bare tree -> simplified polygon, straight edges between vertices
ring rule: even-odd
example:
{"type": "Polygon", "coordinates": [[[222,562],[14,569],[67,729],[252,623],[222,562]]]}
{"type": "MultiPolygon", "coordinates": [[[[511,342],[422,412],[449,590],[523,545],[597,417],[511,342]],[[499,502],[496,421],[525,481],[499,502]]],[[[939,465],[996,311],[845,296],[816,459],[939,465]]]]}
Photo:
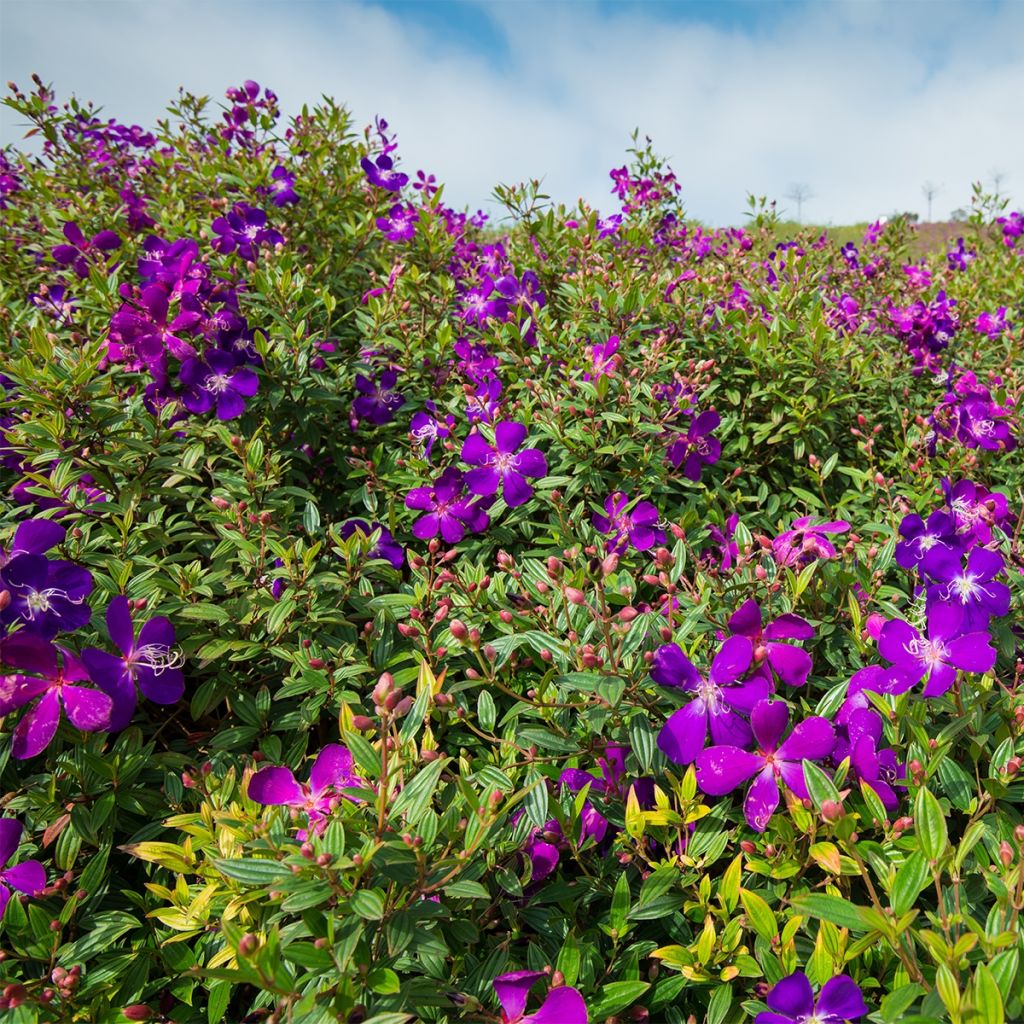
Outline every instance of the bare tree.
{"type": "Polygon", "coordinates": [[[941,191],[943,186],[927,180],[922,187],[922,193],[926,199],[927,203],[927,221],[932,223],[932,208],[933,200],[937,194],[941,191]]]}
{"type": "Polygon", "coordinates": [[[797,217],[798,223],[802,222],[802,206],[804,202],[814,198],[814,192],[808,184],[804,183],[793,183],[785,194],[785,198],[790,199],[797,204],[797,217]]]}

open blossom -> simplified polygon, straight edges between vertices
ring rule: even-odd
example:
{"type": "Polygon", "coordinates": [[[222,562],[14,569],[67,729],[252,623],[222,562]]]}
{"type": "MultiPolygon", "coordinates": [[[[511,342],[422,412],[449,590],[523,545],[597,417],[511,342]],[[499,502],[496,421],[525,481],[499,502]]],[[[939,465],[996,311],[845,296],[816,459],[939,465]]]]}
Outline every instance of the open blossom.
{"type": "Polygon", "coordinates": [[[368,420],[375,425],[382,425],[391,421],[395,413],[406,401],[405,396],[394,389],[398,379],[396,371],[388,369],[382,372],[376,382],[361,374],[357,374],[355,380],[356,389],[359,393],[353,401],[353,412],[359,419],[368,420]]]}
{"type": "Polygon", "coordinates": [[[407,175],[394,170],[392,158],[386,154],[382,154],[372,161],[367,157],[362,158],[360,162],[369,183],[373,186],[397,193],[409,180],[407,175]]]}
{"type": "Polygon", "coordinates": [[[816,1000],[809,980],[804,972],[797,971],[776,983],[765,999],[770,1010],[759,1013],[753,1024],[844,1024],[855,1021],[869,1012],[859,988],[851,978],[845,975],[833,977],[823,985],[816,1000]]]}
{"type": "Polygon", "coordinates": [[[987,632],[977,631],[962,633],[965,617],[961,607],[941,601],[933,601],[928,612],[926,637],[904,620],[892,619],[882,628],[879,638],[879,653],[893,664],[894,669],[903,672],[912,683],[926,677],[924,696],[938,696],[949,690],[956,679],[957,669],[981,673],[989,671],[995,665],[996,655],[987,632]]]}
{"type": "Polygon", "coordinates": [[[710,433],[720,425],[720,417],[715,410],[707,410],[694,418],[685,433],[671,444],[668,451],[668,459],[677,469],[682,465],[684,477],[694,482],[699,481],[703,467],[717,462],[721,453],[721,443],[710,433]]]}
{"type": "Polygon", "coordinates": [[[627,495],[617,491],[604,501],[605,516],[594,514],[591,519],[596,530],[609,536],[606,542],[609,551],[621,553],[631,546],[638,551],[645,551],[657,544],[665,544],[666,533],[657,526],[660,516],[655,506],[649,502],[641,501],[629,509],[630,501],[627,495]]]}
{"type": "Polygon", "coordinates": [[[157,616],[144,623],[136,636],[127,597],[119,595],[111,600],[106,613],[106,623],[111,640],[120,651],[120,655],[113,655],[97,648],[84,648],[81,657],[93,679],[114,701],[110,730],[124,729],[130,722],[136,705],[136,687],[147,698],[157,704],[168,705],[176,703],[184,693],[184,677],[180,667],[183,659],[175,644],[175,630],[167,617],[157,616]]]}
{"type": "Polygon", "coordinates": [[[870,786],[876,793],[887,810],[894,811],[899,807],[899,798],[895,791],[897,786],[905,788],[905,767],[897,761],[895,753],[890,749],[880,749],[879,745],[882,738],[883,724],[881,717],[873,710],[866,708],[857,708],[851,712],[846,721],[846,738],[838,740],[832,755],[833,761],[838,763],[849,756],[851,777],[870,786]]]}
{"type": "Polygon", "coordinates": [[[238,202],[226,216],[216,218],[211,225],[212,230],[217,236],[212,242],[212,247],[220,253],[228,254],[236,251],[241,258],[247,261],[257,260],[259,249],[264,245],[274,246],[283,243],[284,239],[280,233],[267,226],[267,216],[263,210],[238,202]]]}
{"type": "Polygon", "coordinates": [[[4,914],[13,889],[30,896],[34,896],[46,887],[46,874],[42,864],[34,860],[27,860],[8,867],[8,863],[15,854],[23,833],[23,825],[15,819],[3,818],[0,822],[0,867],[0,919],[4,914]]]}
{"type": "Polygon", "coordinates": [[[950,552],[933,549],[924,561],[925,572],[937,582],[929,589],[929,602],[941,601],[959,606],[964,613],[963,630],[970,631],[987,628],[990,616],[1005,616],[1009,610],[1011,595],[1008,586],[994,579],[1005,567],[1000,553],[976,546],[968,553],[965,565],[959,550],[950,552]]]}
{"type": "Polygon", "coordinates": [[[121,246],[121,239],[116,233],[110,230],[101,231],[90,239],[86,238],[77,224],[73,222],[66,222],[63,227],[63,233],[68,243],[55,246],[52,250],[53,259],[60,265],[71,268],[79,278],[88,278],[90,263],[103,254],[121,246]]]}
{"type": "Polygon", "coordinates": [[[782,533],[772,541],[773,556],[778,564],[793,567],[802,566],[818,558],[829,559],[837,557],[837,552],[827,535],[848,531],[851,525],[845,520],[815,523],[814,517],[804,516],[794,520],[790,529],[782,533]]]}
{"type": "Polygon", "coordinates": [[[988,545],[993,539],[992,527],[996,527],[1008,533],[1012,524],[1007,496],[997,491],[990,491],[981,485],[965,479],[953,484],[947,480],[943,480],[943,488],[950,513],[953,519],[957,536],[965,546],[988,545]]]}
{"type": "Polygon", "coordinates": [[[501,422],[495,427],[495,446],[491,446],[477,430],[471,433],[464,442],[461,455],[463,460],[473,466],[466,474],[466,485],[472,493],[484,496],[494,495],[501,487],[506,505],[516,507],[528,501],[534,493],[533,487],[527,482],[526,477],[544,477],[547,473],[547,464],[544,456],[537,448],[528,448],[518,451],[528,434],[525,425],[513,422],[501,422]]]}
{"type": "MultiPolygon", "coordinates": [[[[308,816],[309,831],[316,835],[322,833],[333,810],[342,798],[359,803],[359,798],[343,793],[343,789],[364,787],[366,783],[355,773],[352,756],[348,748],[338,744],[328,744],[321,750],[310,768],[308,783],[298,783],[292,770],[286,767],[265,767],[253,775],[249,782],[247,791],[249,799],[265,805],[286,806],[305,812],[308,816]]],[[[300,839],[306,838],[307,833],[303,831],[297,833],[300,839]]]]}
{"type": "Polygon", "coordinates": [[[752,662],[753,648],[749,638],[738,636],[726,640],[713,660],[706,680],[676,644],[662,645],[654,654],[651,677],[658,684],[694,694],[694,699],[671,715],[659,732],[657,742],[664,755],[677,764],[690,764],[704,748],[710,731],[713,743],[741,747],[749,743],[752,736],[751,729],[745,718],[757,704],[769,696],[770,684],[762,675],[741,681],[752,662]]]}
{"type": "Polygon", "coordinates": [[[31,702],[37,701],[22,717],[15,729],[12,740],[12,755],[18,759],[32,758],[42,752],[54,738],[60,719],[62,706],[70,723],[82,731],[98,731],[109,729],[114,703],[107,693],[78,684],[91,681],[85,665],[68,651],[30,633],[20,631],[5,638],[0,649],[0,660],[18,670],[17,674],[0,676],[0,716],[5,716],[31,702]]]}
{"type": "Polygon", "coordinates": [[[300,197],[295,191],[295,176],[282,165],[275,168],[271,175],[271,183],[270,187],[271,201],[276,207],[281,207],[299,202],[300,197]]]}
{"type": "Polygon", "coordinates": [[[952,515],[942,510],[932,512],[926,523],[917,513],[910,513],[902,519],[899,528],[901,540],[895,547],[895,561],[902,567],[908,569],[919,567],[929,553],[938,548],[952,552],[959,549],[959,544],[952,515]]]}
{"type": "Polygon", "coordinates": [[[426,513],[414,522],[411,533],[419,539],[428,540],[440,534],[445,543],[456,543],[462,540],[467,532],[480,532],[488,527],[489,518],[481,503],[472,501],[465,493],[465,479],[459,470],[449,466],[432,486],[415,488],[406,496],[405,507],[426,513]]]}
{"type": "Polygon", "coordinates": [[[455,417],[448,413],[443,419],[439,418],[436,412],[436,407],[433,402],[427,401],[427,410],[420,410],[414,414],[410,423],[410,435],[423,449],[424,456],[429,462],[432,451],[435,441],[448,439],[455,425],[455,417]]]}
{"type": "Polygon", "coordinates": [[[16,554],[12,556],[0,571],[0,585],[10,593],[9,603],[0,613],[0,622],[6,625],[20,624],[23,630],[51,639],[60,631],[70,632],[86,624],[91,617],[91,609],[84,599],[92,592],[93,580],[88,570],[66,561],[48,559],[43,554],[25,552],[16,554]]]}
{"type": "Polygon", "coordinates": [[[392,206],[386,216],[377,217],[376,225],[390,241],[410,241],[415,235],[415,226],[419,219],[419,215],[415,207],[399,203],[392,206]]]}
{"type": "Polygon", "coordinates": [[[529,991],[536,982],[548,975],[539,971],[518,971],[504,974],[495,978],[493,983],[501,1008],[501,1024],[587,1024],[588,1018],[586,1005],[580,993],[573,987],[550,988],[539,1009],[530,1014],[526,1014],[526,1004],[529,991]]]}
{"type": "Polygon", "coordinates": [[[749,599],[729,618],[728,627],[732,633],[747,637],[753,645],[753,661],[758,670],[764,672],[768,667],[787,685],[798,686],[805,683],[812,667],[811,657],[802,648],[780,641],[787,640],[805,640],[814,638],[814,629],[803,618],[791,613],[782,614],[762,628],[763,617],[760,607],[754,599],[749,599]]]}
{"type": "Polygon", "coordinates": [[[253,397],[258,391],[259,380],[255,371],[249,367],[240,365],[232,354],[220,349],[211,349],[201,358],[188,358],[182,364],[179,371],[179,379],[184,386],[182,400],[186,408],[194,414],[203,414],[215,408],[219,420],[230,420],[243,414],[245,410],[245,399],[253,397]]]}
{"type": "Polygon", "coordinates": [[[758,749],[754,754],[733,745],[716,745],[700,752],[695,760],[698,786],[708,795],[725,795],[754,777],[744,802],[744,812],[747,823],[755,831],[764,832],[780,801],[780,780],[801,799],[809,798],[803,772],[803,762],[823,760],[831,753],[835,743],[833,727],[826,719],[814,716],[800,722],[785,741],[779,742],[789,720],[789,709],[780,701],[762,700],[751,711],[751,726],[758,749]]]}
{"type": "Polygon", "coordinates": [[[587,381],[597,380],[602,377],[609,376],[621,365],[622,359],[618,354],[620,343],[620,337],[615,335],[610,337],[607,341],[590,346],[590,371],[583,373],[583,379],[587,381]]]}

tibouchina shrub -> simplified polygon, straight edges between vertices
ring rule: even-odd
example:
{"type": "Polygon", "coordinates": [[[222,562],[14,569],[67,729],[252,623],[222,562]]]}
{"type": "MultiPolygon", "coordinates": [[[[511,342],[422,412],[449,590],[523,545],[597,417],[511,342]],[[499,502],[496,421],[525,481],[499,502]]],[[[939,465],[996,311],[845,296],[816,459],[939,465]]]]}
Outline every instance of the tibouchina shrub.
{"type": "Polygon", "coordinates": [[[8,101],[35,141],[4,155],[0,177],[0,470],[5,496],[0,536],[1,982],[5,1021],[402,1024],[407,1021],[530,1024],[954,1021],[998,1024],[1024,1017],[1021,929],[1024,883],[1020,398],[1024,387],[1024,217],[980,192],[955,247],[922,255],[906,222],[871,224],[859,245],[808,234],[781,240],[771,207],[755,201],[745,229],[710,230],[683,215],[680,183],[646,145],[613,173],[607,209],[553,205],[535,184],[496,190],[505,215],[495,220],[451,209],[433,175],[409,168],[384,120],[357,134],[345,109],[327,101],[284,124],[273,92],[247,81],[218,104],[184,94],[155,128],[124,125],[37,85],[8,101]]]}

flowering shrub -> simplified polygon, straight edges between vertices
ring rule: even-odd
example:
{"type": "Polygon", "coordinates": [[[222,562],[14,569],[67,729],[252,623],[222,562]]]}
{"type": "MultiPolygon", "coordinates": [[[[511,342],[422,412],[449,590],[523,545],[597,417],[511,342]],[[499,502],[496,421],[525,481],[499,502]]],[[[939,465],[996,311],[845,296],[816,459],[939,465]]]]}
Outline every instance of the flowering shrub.
{"type": "Polygon", "coordinates": [[[499,224],[452,209],[428,170],[407,170],[393,129],[381,119],[360,135],[344,109],[327,101],[282,124],[273,92],[246,81],[221,105],[185,93],[154,131],[120,124],[75,101],[63,105],[39,82],[7,103],[42,141],[37,153],[6,152],[0,165],[0,477],[0,769],[4,777],[0,893],[0,1006],[11,1021],[577,1024],[610,1022],[1014,1021],[1024,1016],[1020,912],[1024,902],[1024,675],[1021,422],[1024,219],[980,195],[955,249],[912,262],[907,223],[873,224],[859,246],[803,235],[779,242],[770,208],[755,201],[745,229],[710,230],[685,218],[685,187],[646,145],[611,173],[608,209],[552,205],[533,184],[496,190],[508,214],[499,224]]]}

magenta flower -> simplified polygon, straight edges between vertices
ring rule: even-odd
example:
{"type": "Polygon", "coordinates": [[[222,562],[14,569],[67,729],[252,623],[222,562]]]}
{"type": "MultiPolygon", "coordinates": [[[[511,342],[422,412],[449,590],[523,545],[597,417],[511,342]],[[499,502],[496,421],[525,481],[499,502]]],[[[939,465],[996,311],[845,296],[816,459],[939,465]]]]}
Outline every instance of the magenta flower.
{"type": "Polygon", "coordinates": [[[0,917],[2,917],[11,896],[11,888],[31,896],[37,895],[46,885],[45,869],[38,861],[30,860],[8,867],[6,866],[17,850],[23,831],[23,825],[15,819],[3,818],[0,822],[0,864],[5,865],[0,871],[0,917]]]}
{"type": "Polygon", "coordinates": [[[923,696],[938,696],[948,691],[955,681],[958,669],[980,673],[988,672],[995,664],[997,652],[990,644],[989,633],[981,631],[961,633],[966,621],[965,613],[959,606],[941,601],[933,601],[927,613],[927,637],[901,619],[890,620],[882,629],[879,638],[879,653],[893,664],[894,668],[915,682],[927,678],[923,696]]]}
{"type": "Polygon", "coordinates": [[[754,646],[754,663],[758,671],[763,671],[768,665],[782,681],[792,686],[799,686],[806,682],[812,667],[811,657],[802,649],[793,645],[779,642],[783,640],[805,640],[814,638],[814,629],[803,618],[791,613],[781,615],[762,629],[762,612],[755,599],[749,599],[733,615],[728,622],[728,628],[732,633],[748,637],[754,646]]]}
{"type": "MultiPolygon", "coordinates": [[[[350,750],[339,744],[329,744],[320,751],[310,769],[308,784],[298,784],[291,769],[284,767],[266,767],[254,774],[248,783],[248,798],[263,805],[286,806],[307,812],[310,831],[314,834],[322,833],[332,812],[342,798],[358,804],[359,798],[341,792],[346,788],[362,788],[366,783],[355,773],[350,750]]],[[[305,840],[307,833],[300,830],[297,837],[305,840]]]]}
{"type": "Polygon", "coordinates": [[[613,335],[606,342],[595,344],[590,347],[591,365],[590,371],[583,374],[583,380],[590,381],[612,375],[622,361],[618,353],[620,342],[619,336],[613,335]]]}
{"type": "Polygon", "coordinates": [[[525,1012],[528,994],[535,982],[546,976],[544,972],[534,971],[518,971],[504,974],[495,978],[493,984],[501,1006],[503,1024],[587,1024],[588,1018],[586,1005],[580,993],[572,987],[551,988],[540,1008],[527,1016],[525,1012]]]}
{"type": "Polygon", "coordinates": [[[376,218],[376,225],[390,241],[410,241],[415,235],[415,226],[419,219],[419,215],[416,209],[411,205],[404,205],[399,203],[392,206],[386,216],[376,218]]]}
{"type": "Polygon", "coordinates": [[[370,184],[389,191],[398,192],[408,181],[408,175],[393,170],[393,161],[388,155],[382,154],[372,161],[367,157],[362,158],[360,162],[370,184]]]}
{"type": "Polygon", "coordinates": [[[110,727],[113,732],[125,728],[130,722],[137,702],[136,687],[147,698],[157,704],[168,705],[176,703],[183,695],[185,686],[183,674],[179,666],[184,659],[175,646],[175,631],[170,621],[164,616],[154,617],[143,624],[136,638],[127,597],[118,594],[109,604],[106,615],[106,623],[111,640],[120,651],[120,657],[95,648],[84,648],[81,657],[92,678],[115,701],[110,727]]]}
{"type": "Polygon", "coordinates": [[[182,402],[191,413],[199,414],[205,413],[216,407],[217,417],[223,421],[233,419],[243,414],[245,410],[245,399],[253,397],[258,392],[259,380],[255,371],[249,367],[239,365],[235,357],[222,349],[211,349],[205,354],[204,359],[188,358],[182,364],[179,371],[179,378],[184,387],[182,402]]]}
{"type": "Polygon", "coordinates": [[[992,528],[997,527],[1008,533],[1011,526],[1011,518],[1006,495],[996,491],[988,491],[985,487],[965,479],[952,484],[947,480],[943,480],[943,488],[958,537],[963,538],[962,542],[965,547],[989,544],[993,538],[992,528]]]}
{"type": "Polygon", "coordinates": [[[75,222],[66,222],[63,227],[63,232],[68,244],[63,244],[53,247],[52,254],[55,261],[63,267],[69,267],[81,278],[88,278],[90,261],[105,253],[118,248],[121,244],[121,240],[115,232],[109,230],[101,231],[90,239],[86,239],[83,233],[75,222]]]}
{"type": "Polygon", "coordinates": [[[830,754],[835,744],[834,728],[826,719],[815,716],[800,722],[785,741],[779,742],[789,720],[789,709],[780,701],[762,700],[751,711],[751,728],[759,749],[754,754],[732,745],[714,746],[700,752],[696,759],[697,782],[704,794],[724,796],[755,775],[744,802],[744,813],[748,825],[758,833],[765,830],[780,801],[779,779],[801,799],[809,798],[802,767],[804,760],[822,760],[830,754]]]}
{"type": "Polygon", "coordinates": [[[456,543],[462,540],[466,532],[480,532],[488,527],[489,518],[479,502],[474,502],[464,494],[465,482],[462,473],[453,467],[448,467],[431,487],[413,488],[406,497],[406,508],[426,512],[412,525],[412,533],[419,539],[428,540],[440,534],[445,543],[456,543]]]}
{"type": "Polygon", "coordinates": [[[271,174],[271,183],[270,187],[271,201],[278,208],[299,202],[300,198],[295,191],[295,176],[282,165],[278,165],[271,174]]]}
{"type": "Polygon", "coordinates": [[[657,544],[665,544],[666,533],[657,526],[660,516],[655,506],[649,502],[640,501],[629,510],[630,500],[623,492],[616,492],[605,499],[604,505],[606,516],[593,515],[592,520],[595,529],[604,534],[610,534],[606,542],[609,551],[623,553],[630,544],[637,551],[645,551],[657,544]]]}
{"type": "Polygon", "coordinates": [[[832,756],[834,762],[839,762],[849,755],[852,778],[866,783],[874,790],[887,810],[893,812],[899,807],[899,799],[895,791],[896,785],[905,788],[905,768],[897,760],[895,753],[890,749],[879,749],[883,728],[882,718],[874,711],[866,708],[859,708],[849,715],[846,728],[848,740],[838,742],[832,756]]]}
{"type": "Polygon", "coordinates": [[[828,559],[837,558],[837,552],[827,535],[844,532],[850,528],[850,524],[845,521],[815,523],[810,515],[795,519],[790,529],[781,534],[772,541],[774,560],[780,565],[795,567],[804,565],[818,558],[828,559]]]}
{"type": "Polygon", "coordinates": [[[658,746],[669,759],[678,764],[690,764],[705,747],[709,731],[714,743],[739,747],[748,744],[752,735],[750,727],[742,715],[749,716],[753,708],[770,694],[769,681],[762,675],[740,682],[752,662],[753,648],[749,638],[738,636],[726,640],[713,660],[706,681],[676,644],[662,645],[655,653],[650,677],[658,684],[694,694],[694,699],[671,715],[660,731],[657,740],[658,746]]]}
{"type": "Polygon", "coordinates": [[[405,397],[395,389],[397,381],[397,373],[390,369],[382,372],[378,380],[374,381],[361,374],[355,376],[355,386],[359,393],[353,401],[353,412],[358,419],[368,420],[375,425],[382,425],[391,421],[395,413],[406,401],[405,397]]]}
{"type": "Polygon", "coordinates": [[[472,493],[483,496],[495,495],[501,486],[505,503],[510,507],[517,507],[530,499],[535,491],[525,477],[544,477],[547,473],[547,464],[544,456],[537,448],[528,448],[517,452],[527,435],[527,427],[515,422],[501,422],[495,428],[495,447],[490,446],[479,431],[472,432],[464,443],[461,456],[464,461],[475,467],[466,473],[466,485],[472,493]]]}
{"type": "Polygon", "coordinates": [[[238,202],[226,216],[216,218],[211,225],[212,230],[217,236],[212,242],[212,247],[220,253],[227,254],[236,251],[241,258],[247,261],[253,261],[257,259],[260,247],[264,245],[274,246],[283,243],[284,239],[280,233],[267,226],[267,216],[263,210],[238,202]]]}
{"type": "Polygon", "coordinates": [[[832,978],[822,986],[816,1002],[809,979],[803,971],[797,971],[776,983],[768,995],[766,1000],[770,1010],[759,1013],[753,1024],[844,1024],[866,1015],[869,1011],[858,986],[847,975],[840,975],[832,978]]]}
{"type": "Polygon", "coordinates": [[[721,443],[710,433],[720,425],[720,418],[716,410],[707,410],[694,418],[687,429],[686,433],[673,442],[668,451],[668,459],[675,468],[683,467],[683,473],[686,478],[694,482],[699,481],[703,467],[717,462],[721,452],[721,443]]]}
{"type": "Polygon", "coordinates": [[[109,728],[114,704],[106,693],[76,684],[89,681],[90,677],[84,664],[70,653],[33,634],[21,631],[4,639],[0,648],[0,660],[19,670],[19,674],[0,676],[0,716],[4,716],[38,698],[38,702],[23,715],[13,733],[12,754],[17,759],[31,758],[42,752],[53,739],[59,723],[62,707],[72,725],[83,731],[101,731],[109,728]]]}

